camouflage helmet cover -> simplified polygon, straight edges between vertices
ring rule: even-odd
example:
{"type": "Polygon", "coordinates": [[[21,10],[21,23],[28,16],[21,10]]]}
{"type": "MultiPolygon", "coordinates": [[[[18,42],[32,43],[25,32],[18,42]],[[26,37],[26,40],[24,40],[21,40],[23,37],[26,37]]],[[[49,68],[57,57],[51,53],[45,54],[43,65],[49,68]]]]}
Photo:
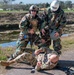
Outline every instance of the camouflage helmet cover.
{"type": "Polygon", "coordinates": [[[36,5],[32,5],[29,9],[31,12],[31,10],[35,10],[38,11],[39,9],[36,5]]]}

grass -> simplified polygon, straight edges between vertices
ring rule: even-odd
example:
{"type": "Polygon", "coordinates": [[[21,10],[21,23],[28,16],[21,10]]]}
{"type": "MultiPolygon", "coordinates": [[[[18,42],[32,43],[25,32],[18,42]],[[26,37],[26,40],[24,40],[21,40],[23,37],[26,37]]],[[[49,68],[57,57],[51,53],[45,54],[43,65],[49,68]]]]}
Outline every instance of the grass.
{"type": "Polygon", "coordinates": [[[2,55],[0,55],[0,60],[6,60],[8,58],[6,56],[2,55]]]}
{"type": "Polygon", "coordinates": [[[61,43],[64,49],[66,48],[70,48],[74,46],[74,36],[70,36],[68,37],[60,39],[62,40],[61,43]]]}
{"type": "Polygon", "coordinates": [[[74,12],[74,9],[70,10],[64,9],[64,11],[68,13],[71,12],[71,13],[74,12]]]}
{"type": "Polygon", "coordinates": [[[8,57],[12,54],[15,49],[11,47],[4,48],[0,47],[0,60],[7,60],[8,57]]]}
{"type": "Polygon", "coordinates": [[[4,55],[2,50],[0,48],[0,60],[6,60],[6,56],[4,55]]]}

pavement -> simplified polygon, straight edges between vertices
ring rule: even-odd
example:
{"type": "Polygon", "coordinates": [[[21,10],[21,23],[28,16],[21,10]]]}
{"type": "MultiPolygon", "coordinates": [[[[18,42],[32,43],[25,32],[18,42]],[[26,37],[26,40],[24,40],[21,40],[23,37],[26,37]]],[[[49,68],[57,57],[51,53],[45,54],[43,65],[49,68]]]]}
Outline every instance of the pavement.
{"type": "Polygon", "coordinates": [[[51,70],[47,70],[39,71],[39,72],[33,69],[34,68],[30,66],[30,65],[22,63],[16,63],[12,65],[8,68],[5,69],[8,71],[6,71],[5,75],[74,75],[74,54],[74,50],[73,50],[66,51],[68,50],[64,51],[60,57],[59,64],[60,65],[55,68],[51,70]],[[72,74],[72,73],[73,73],[73,74],[72,74]]]}

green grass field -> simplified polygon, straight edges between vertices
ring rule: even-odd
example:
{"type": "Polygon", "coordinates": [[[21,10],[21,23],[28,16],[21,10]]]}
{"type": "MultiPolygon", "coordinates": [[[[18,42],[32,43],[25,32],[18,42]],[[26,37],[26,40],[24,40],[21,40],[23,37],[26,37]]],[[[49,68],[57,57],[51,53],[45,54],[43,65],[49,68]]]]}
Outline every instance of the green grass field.
{"type": "Polygon", "coordinates": [[[69,10],[65,9],[63,10],[67,13],[74,13],[74,8],[73,10],[69,10]]]}

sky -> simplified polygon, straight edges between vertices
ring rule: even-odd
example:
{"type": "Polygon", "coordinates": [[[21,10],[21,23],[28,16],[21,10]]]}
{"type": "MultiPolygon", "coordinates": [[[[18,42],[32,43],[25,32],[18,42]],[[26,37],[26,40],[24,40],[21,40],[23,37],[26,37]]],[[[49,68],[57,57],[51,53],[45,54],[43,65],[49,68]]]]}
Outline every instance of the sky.
{"type": "MultiPolygon", "coordinates": [[[[14,3],[24,2],[22,3],[27,4],[31,3],[29,4],[33,3],[35,4],[38,3],[48,3],[46,2],[51,3],[53,1],[51,0],[15,0],[14,3]]],[[[74,0],[60,0],[63,1],[72,1],[73,4],[74,2],[74,0]]]]}

